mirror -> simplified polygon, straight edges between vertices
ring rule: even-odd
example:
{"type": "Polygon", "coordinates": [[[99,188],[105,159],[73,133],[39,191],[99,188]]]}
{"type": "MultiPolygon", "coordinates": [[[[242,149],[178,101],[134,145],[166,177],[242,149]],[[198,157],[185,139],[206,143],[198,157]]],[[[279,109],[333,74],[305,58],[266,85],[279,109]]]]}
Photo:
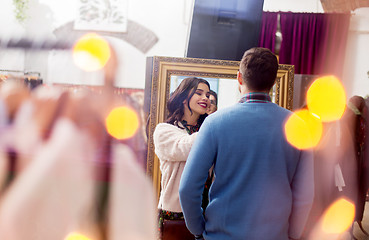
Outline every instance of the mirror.
{"type": "MultiPolygon", "coordinates": [[[[202,78],[208,81],[210,85],[210,89],[216,92],[217,93],[218,101],[218,109],[221,109],[228,106],[232,105],[237,102],[240,98],[240,94],[238,90],[238,83],[235,79],[213,78],[208,77],[204,77],[202,78]]],[[[187,76],[183,76],[171,75],[170,82],[170,88],[169,93],[172,93],[179,85],[183,79],[189,77],[187,76]]]]}
{"type": "MultiPolygon", "coordinates": [[[[146,82],[145,91],[145,110],[148,122],[146,131],[148,144],[147,149],[147,173],[152,180],[158,199],[160,190],[160,175],[159,161],[154,152],[154,148],[152,136],[156,125],[161,122],[165,121],[167,111],[166,106],[169,95],[179,84],[182,79],[186,77],[199,77],[208,80],[211,86],[211,89],[218,93],[218,109],[234,104],[239,100],[240,96],[236,79],[239,63],[238,61],[218,60],[194,58],[180,58],[155,56],[147,58],[146,82]]],[[[271,91],[271,95],[272,101],[281,106],[290,110],[293,108],[293,92],[294,66],[290,65],[281,65],[280,63],[277,75],[276,83],[271,91]]]]}

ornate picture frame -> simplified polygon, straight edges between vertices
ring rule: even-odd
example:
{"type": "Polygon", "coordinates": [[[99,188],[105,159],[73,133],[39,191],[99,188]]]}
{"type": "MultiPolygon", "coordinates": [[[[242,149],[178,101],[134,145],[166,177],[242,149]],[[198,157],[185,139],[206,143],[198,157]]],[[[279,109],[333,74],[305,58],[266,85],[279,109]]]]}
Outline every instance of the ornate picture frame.
{"type": "MultiPolygon", "coordinates": [[[[171,79],[172,75],[179,76],[189,76],[204,78],[219,78],[232,80],[236,80],[237,73],[239,68],[239,61],[234,61],[193,58],[181,58],[156,56],[147,58],[146,84],[145,91],[145,100],[147,119],[147,172],[148,176],[152,179],[154,188],[159,198],[160,190],[160,180],[161,176],[159,164],[159,160],[154,152],[153,137],[153,133],[157,124],[165,121],[167,111],[166,106],[169,95],[171,79]]],[[[275,103],[287,109],[291,110],[293,106],[294,66],[280,64],[277,75],[276,83],[274,89],[275,103]]]]}

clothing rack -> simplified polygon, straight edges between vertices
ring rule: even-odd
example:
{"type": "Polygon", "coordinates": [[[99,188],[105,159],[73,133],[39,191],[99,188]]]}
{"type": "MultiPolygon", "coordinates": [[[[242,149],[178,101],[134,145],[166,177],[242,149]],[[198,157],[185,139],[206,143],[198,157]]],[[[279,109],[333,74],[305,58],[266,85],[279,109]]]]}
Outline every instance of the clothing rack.
{"type": "Polygon", "coordinates": [[[57,40],[47,39],[42,41],[24,37],[22,38],[21,38],[0,39],[0,48],[19,48],[33,50],[63,50],[72,49],[74,42],[62,40],[57,40]]]}
{"type": "Polygon", "coordinates": [[[0,69],[0,81],[5,81],[8,79],[12,79],[23,80],[24,84],[29,88],[32,90],[33,89],[39,85],[43,84],[43,78],[42,80],[41,75],[39,72],[31,71],[11,70],[4,69],[0,69]],[[1,73],[3,72],[4,74],[1,73]]]}
{"type": "Polygon", "coordinates": [[[39,72],[31,71],[14,70],[6,69],[0,69],[0,74],[1,76],[4,72],[4,75],[7,74],[10,76],[14,76],[13,75],[17,77],[29,77],[27,78],[36,77],[40,78],[40,74],[39,72]]]}
{"type": "Polygon", "coordinates": [[[14,70],[4,69],[0,69],[0,72],[4,72],[19,73],[23,73],[23,74],[26,72],[19,70],[14,70]]]}

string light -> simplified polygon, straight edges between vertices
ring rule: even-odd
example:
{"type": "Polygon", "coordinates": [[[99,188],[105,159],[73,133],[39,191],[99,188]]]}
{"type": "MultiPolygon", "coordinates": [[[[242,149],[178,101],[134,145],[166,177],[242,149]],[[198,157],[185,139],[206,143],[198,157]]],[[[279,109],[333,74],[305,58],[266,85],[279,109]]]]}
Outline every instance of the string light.
{"type": "Polygon", "coordinates": [[[349,201],[345,199],[341,198],[332,204],[326,212],[323,218],[322,229],[325,233],[332,234],[339,234],[345,232],[351,225],[354,220],[355,212],[355,205],[349,201]]]}
{"type": "Polygon", "coordinates": [[[307,93],[307,105],[309,110],[320,117],[321,121],[325,122],[329,122],[339,120],[342,116],[345,110],[346,104],[346,94],[344,88],[339,80],[334,76],[326,76],[316,79],[310,87],[307,93]]]}
{"type": "Polygon", "coordinates": [[[109,45],[107,41],[98,35],[94,33],[88,33],[80,38],[76,43],[73,50],[73,59],[75,64],[80,68],[86,71],[94,71],[102,69],[106,64],[110,58],[111,54],[111,50],[109,45]]]}
{"type": "Polygon", "coordinates": [[[81,234],[77,233],[72,233],[68,234],[66,238],[63,240],[91,240],[91,239],[81,234]]]}
{"type": "Polygon", "coordinates": [[[309,112],[306,108],[302,110],[298,110],[290,116],[285,124],[285,135],[288,142],[292,145],[299,149],[307,149],[315,147],[319,143],[322,136],[322,130],[323,128],[322,123],[318,116],[309,112]]]}
{"type": "Polygon", "coordinates": [[[135,111],[127,107],[119,107],[117,108],[116,108],[111,111],[106,119],[106,128],[109,134],[115,138],[120,140],[130,138],[135,134],[139,126],[139,120],[137,115],[135,111]]]}

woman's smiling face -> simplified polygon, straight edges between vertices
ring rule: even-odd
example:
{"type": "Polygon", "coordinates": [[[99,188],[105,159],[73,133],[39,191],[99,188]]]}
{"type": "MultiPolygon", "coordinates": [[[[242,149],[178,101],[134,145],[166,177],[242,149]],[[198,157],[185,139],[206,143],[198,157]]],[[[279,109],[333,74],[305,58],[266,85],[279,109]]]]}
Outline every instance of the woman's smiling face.
{"type": "MultiPolygon", "coordinates": [[[[193,114],[196,114],[201,115],[205,114],[207,110],[210,103],[209,100],[209,92],[210,90],[208,86],[204,83],[199,83],[195,92],[191,98],[189,102],[190,109],[192,110],[193,114]]],[[[186,105],[188,104],[186,103],[185,103],[186,105]]]]}

